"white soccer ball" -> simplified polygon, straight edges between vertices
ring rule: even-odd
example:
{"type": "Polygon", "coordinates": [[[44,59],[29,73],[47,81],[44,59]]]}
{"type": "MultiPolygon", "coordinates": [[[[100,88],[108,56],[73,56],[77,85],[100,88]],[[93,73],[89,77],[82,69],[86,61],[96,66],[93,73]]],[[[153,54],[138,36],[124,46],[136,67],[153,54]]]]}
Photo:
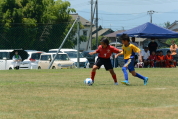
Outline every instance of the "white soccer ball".
{"type": "Polygon", "coordinates": [[[89,86],[93,84],[92,79],[91,78],[87,78],[84,80],[84,84],[89,85],[89,86]]]}

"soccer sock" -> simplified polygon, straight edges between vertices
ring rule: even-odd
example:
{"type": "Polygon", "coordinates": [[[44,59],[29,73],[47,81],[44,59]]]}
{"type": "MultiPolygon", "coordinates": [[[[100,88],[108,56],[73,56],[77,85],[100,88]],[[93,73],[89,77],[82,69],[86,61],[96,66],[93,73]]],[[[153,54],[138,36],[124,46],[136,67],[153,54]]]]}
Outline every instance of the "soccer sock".
{"type": "Polygon", "coordinates": [[[175,61],[174,64],[175,68],[177,64],[175,61]]]}
{"type": "Polygon", "coordinates": [[[114,82],[117,83],[117,78],[115,73],[114,75],[112,75],[114,82]]]}
{"type": "Polygon", "coordinates": [[[94,80],[94,79],[96,72],[91,72],[91,78],[93,82],[94,80]]]}
{"type": "Polygon", "coordinates": [[[136,72],[136,77],[137,77],[144,80],[145,78],[145,77],[137,73],[136,72]]]}
{"type": "Polygon", "coordinates": [[[128,81],[128,77],[127,68],[126,67],[122,67],[122,72],[123,70],[125,80],[128,81]]]}

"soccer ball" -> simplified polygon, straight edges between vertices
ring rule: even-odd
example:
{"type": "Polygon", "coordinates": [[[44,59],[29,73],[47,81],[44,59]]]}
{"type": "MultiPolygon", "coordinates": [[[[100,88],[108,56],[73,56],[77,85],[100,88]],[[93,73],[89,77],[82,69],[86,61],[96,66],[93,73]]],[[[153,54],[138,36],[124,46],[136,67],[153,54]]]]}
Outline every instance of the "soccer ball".
{"type": "Polygon", "coordinates": [[[93,84],[92,79],[91,78],[87,78],[84,80],[84,84],[89,85],[89,86],[93,84]]]}

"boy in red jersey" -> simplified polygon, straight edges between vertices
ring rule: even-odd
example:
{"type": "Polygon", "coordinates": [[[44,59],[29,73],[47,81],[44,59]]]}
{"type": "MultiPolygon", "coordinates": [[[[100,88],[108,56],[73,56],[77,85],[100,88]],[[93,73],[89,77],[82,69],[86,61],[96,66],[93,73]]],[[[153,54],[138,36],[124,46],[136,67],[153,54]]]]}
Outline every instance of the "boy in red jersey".
{"type": "Polygon", "coordinates": [[[160,56],[160,51],[156,51],[156,60],[155,67],[160,67],[160,61],[158,57],[160,56]]]}
{"type": "Polygon", "coordinates": [[[173,60],[173,56],[171,55],[171,51],[167,51],[167,55],[165,56],[166,66],[167,67],[176,67],[176,61],[173,60]]]}
{"type": "Polygon", "coordinates": [[[157,66],[160,67],[165,67],[165,56],[163,55],[163,51],[160,51],[158,56],[157,57],[157,66]]]}
{"type": "Polygon", "coordinates": [[[111,76],[112,75],[114,82],[115,85],[119,85],[118,84],[115,72],[114,73],[113,67],[111,63],[110,57],[112,54],[113,53],[117,53],[121,52],[120,50],[114,47],[109,45],[109,41],[108,39],[103,37],[100,41],[101,44],[95,52],[91,52],[88,54],[92,55],[98,53],[98,58],[93,67],[91,74],[91,78],[94,84],[94,79],[96,72],[96,70],[100,68],[103,64],[105,68],[105,69],[110,71],[111,76]]]}
{"type": "Polygon", "coordinates": [[[154,51],[152,51],[152,53],[149,58],[150,67],[155,67],[157,57],[154,51]]]}

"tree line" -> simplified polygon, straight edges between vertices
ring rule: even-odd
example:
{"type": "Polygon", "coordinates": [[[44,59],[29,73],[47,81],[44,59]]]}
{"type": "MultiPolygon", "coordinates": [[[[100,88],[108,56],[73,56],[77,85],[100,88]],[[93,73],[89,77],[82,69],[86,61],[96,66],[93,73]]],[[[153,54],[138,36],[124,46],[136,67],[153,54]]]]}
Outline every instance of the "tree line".
{"type": "MultiPolygon", "coordinates": [[[[46,51],[51,48],[58,48],[60,45],[71,26],[73,22],[74,21],[70,15],[71,13],[75,13],[76,9],[70,8],[71,3],[67,1],[57,0],[1,0],[0,3],[0,49],[20,49],[18,48],[26,49],[30,49],[41,50],[46,51]]],[[[76,45],[76,43],[75,35],[77,27],[75,24],[75,28],[72,31],[69,37],[63,47],[72,48],[76,45]]],[[[85,41],[85,38],[80,39],[85,41]]]]}

